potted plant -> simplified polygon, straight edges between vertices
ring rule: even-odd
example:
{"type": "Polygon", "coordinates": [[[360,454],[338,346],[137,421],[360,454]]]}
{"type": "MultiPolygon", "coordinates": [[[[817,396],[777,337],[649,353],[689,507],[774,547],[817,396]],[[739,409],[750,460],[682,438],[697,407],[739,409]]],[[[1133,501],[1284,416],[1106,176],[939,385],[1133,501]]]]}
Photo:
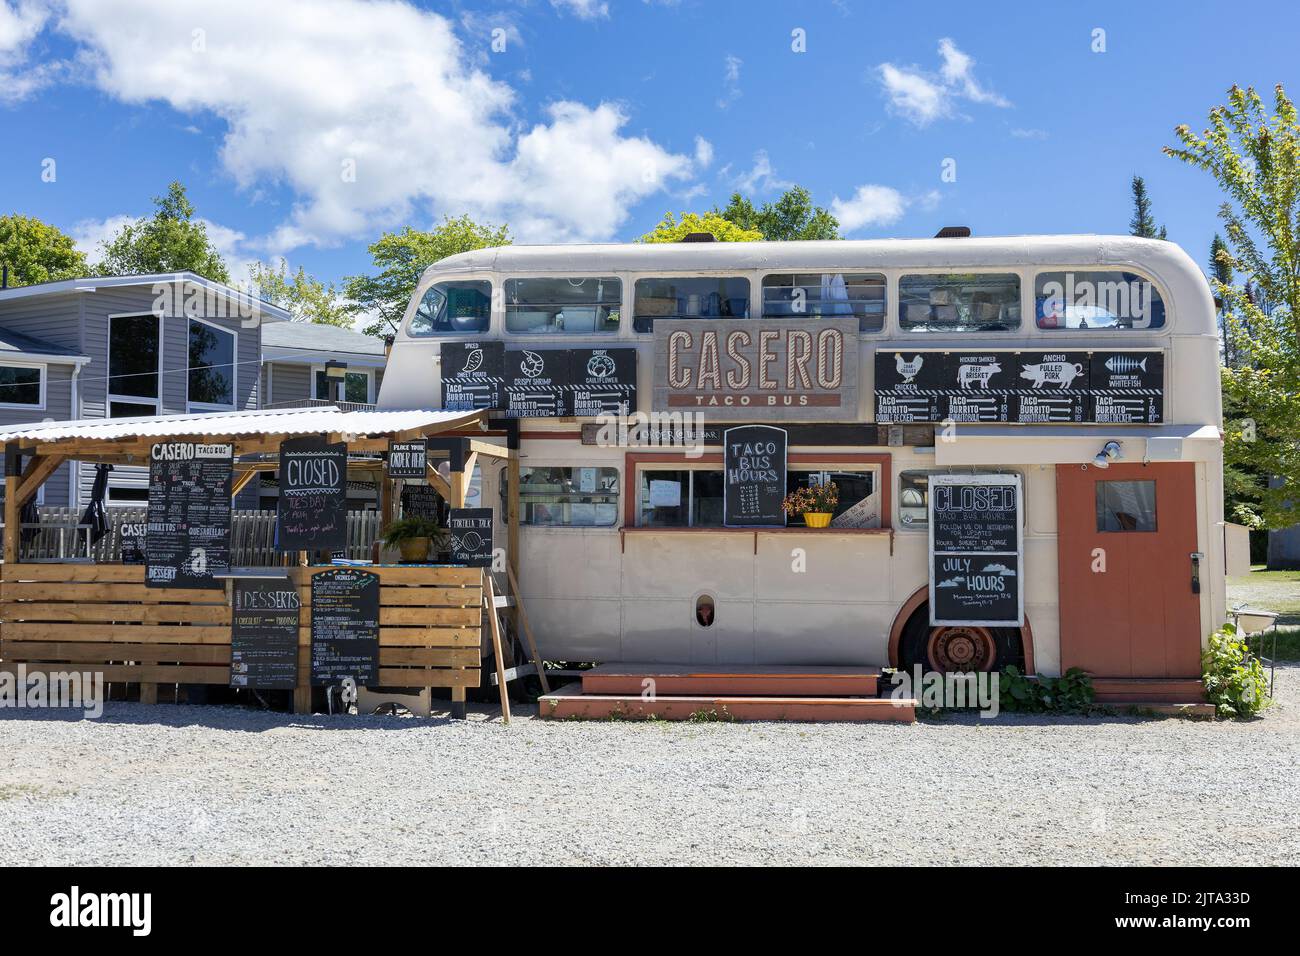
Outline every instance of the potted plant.
{"type": "Polygon", "coordinates": [[[445,531],[436,520],[428,517],[416,516],[401,519],[390,524],[384,529],[383,542],[386,546],[399,548],[402,560],[406,562],[423,562],[427,560],[431,544],[436,541],[441,542],[445,536],[445,531]]]}
{"type": "Polygon", "coordinates": [[[838,487],[832,482],[798,488],[783,500],[783,509],[788,515],[795,516],[802,515],[808,528],[824,528],[829,526],[834,510],[838,503],[838,487]]]}

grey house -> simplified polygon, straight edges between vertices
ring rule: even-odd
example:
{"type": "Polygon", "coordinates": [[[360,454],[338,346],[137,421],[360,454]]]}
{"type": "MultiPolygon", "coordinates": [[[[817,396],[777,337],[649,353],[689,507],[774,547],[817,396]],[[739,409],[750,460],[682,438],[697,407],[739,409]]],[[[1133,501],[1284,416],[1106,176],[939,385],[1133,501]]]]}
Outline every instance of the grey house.
{"type": "Polygon", "coordinates": [[[262,331],[262,366],[261,389],[263,407],[303,403],[309,400],[333,400],[326,382],[325,365],[329,360],[346,364],[345,401],[358,404],[375,404],[387,357],[385,343],[378,338],[335,326],[296,322],[267,324],[262,331]]]}
{"type": "MultiPolygon", "coordinates": [[[[233,288],[189,273],[91,278],[0,289],[0,394],[0,425],[50,420],[186,414],[260,407],[263,330],[288,323],[291,314],[233,288]]],[[[45,486],[42,505],[80,507],[87,501],[95,470],[75,462],[61,467],[45,486]]],[[[147,468],[117,467],[110,478],[109,504],[140,504],[147,501],[147,468]]]]}

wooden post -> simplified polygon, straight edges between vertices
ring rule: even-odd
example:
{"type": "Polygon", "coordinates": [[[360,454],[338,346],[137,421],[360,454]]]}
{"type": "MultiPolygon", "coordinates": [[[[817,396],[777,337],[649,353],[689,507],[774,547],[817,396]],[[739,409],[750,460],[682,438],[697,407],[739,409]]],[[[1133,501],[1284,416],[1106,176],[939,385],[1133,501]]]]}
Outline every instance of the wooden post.
{"type": "Polygon", "coordinates": [[[489,617],[489,623],[492,640],[503,722],[508,724],[510,720],[510,711],[508,693],[506,682],[500,628],[495,603],[495,595],[490,572],[484,572],[484,608],[489,617]]]}
{"type": "Polygon", "coordinates": [[[21,506],[19,500],[19,493],[21,477],[19,445],[15,442],[8,442],[5,449],[5,494],[3,560],[7,564],[16,564],[18,560],[21,535],[20,520],[21,506]]]}
{"type": "MultiPolygon", "coordinates": [[[[507,559],[512,581],[517,582],[520,569],[520,522],[521,518],[520,501],[520,465],[517,451],[511,451],[507,466],[508,497],[507,502],[507,559]]],[[[512,583],[512,589],[517,602],[519,602],[518,583],[512,583]]]]}

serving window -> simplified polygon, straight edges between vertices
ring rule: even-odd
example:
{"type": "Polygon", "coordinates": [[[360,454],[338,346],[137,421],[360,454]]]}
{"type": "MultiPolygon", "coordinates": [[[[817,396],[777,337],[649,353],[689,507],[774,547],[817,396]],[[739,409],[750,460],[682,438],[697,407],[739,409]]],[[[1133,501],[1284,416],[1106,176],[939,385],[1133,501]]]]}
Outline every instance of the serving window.
{"type": "Polygon", "coordinates": [[[908,332],[961,333],[1010,332],[1020,327],[1020,277],[1014,274],[971,273],[967,274],[943,274],[903,275],[899,281],[899,325],[908,332]]]}
{"type": "Polygon", "coordinates": [[[637,333],[652,333],[655,318],[684,319],[748,318],[750,313],[750,281],[743,277],[675,277],[671,278],[647,278],[637,280],[634,287],[634,328],[637,333]]]}
{"type": "MultiPolygon", "coordinates": [[[[638,496],[637,527],[724,527],[723,470],[719,468],[641,468],[638,474],[638,496]]],[[[832,527],[881,528],[879,469],[874,466],[856,470],[829,470],[795,466],[787,470],[786,494],[790,494],[797,489],[834,482],[839,492],[839,501],[833,513],[832,527]]],[[[788,516],[787,527],[804,527],[805,523],[802,516],[788,516]]]]}
{"type": "Polygon", "coordinates": [[[598,277],[528,278],[506,280],[504,286],[506,331],[519,334],[584,334],[616,332],[619,326],[623,283],[616,277],[598,277]]]}
{"type": "Polygon", "coordinates": [[[1167,313],[1162,297],[1151,281],[1138,274],[1117,270],[1072,270],[1040,273],[1035,277],[1035,305],[1037,326],[1041,329],[1103,330],[1148,330],[1164,328],[1167,313]]]}
{"type": "Polygon", "coordinates": [[[612,527],[618,520],[619,474],[617,467],[521,467],[519,492],[521,523],[525,525],[559,527],[612,527]]]}
{"type": "Polygon", "coordinates": [[[883,328],[886,310],[886,278],[879,273],[828,273],[770,274],[763,277],[763,318],[804,317],[858,317],[860,332],[880,332],[883,328]]]}

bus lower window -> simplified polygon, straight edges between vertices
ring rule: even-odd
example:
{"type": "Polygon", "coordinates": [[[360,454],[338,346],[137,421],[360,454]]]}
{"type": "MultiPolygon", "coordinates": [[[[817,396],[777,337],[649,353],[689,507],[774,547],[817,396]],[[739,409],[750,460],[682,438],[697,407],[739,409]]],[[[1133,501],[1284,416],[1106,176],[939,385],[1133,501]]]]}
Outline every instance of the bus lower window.
{"type": "Polygon", "coordinates": [[[640,472],[638,525],[646,527],[720,527],[723,523],[723,474],[721,470],[644,470],[640,472]]]}
{"type": "MultiPolygon", "coordinates": [[[[823,471],[789,470],[787,476],[787,495],[798,489],[820,484],[835,483],[838,494],[838,502],[833,512],[832,527],[879,528],[881,523],[878,503],[871,500],[877,488],[876,472],[823,471]]],[[[793,527],[805,526],[803,515],[789,515],[786,524],[793,527]]]]}
{"type": "Polygon", "coordinates": [[[904,528],[925,528],[928,524],[929,473],[917,471],[903,471],[899,477],[899,501],[898,505],[900,525],[904,528]]]}
{"type": "Polygon", "coordinates": [[[619,326],[623,282],[615,277],[570,277],[566,278],[541,278],[509,279],[504,282],[506,326],[508,332],[527,334],[583,334],[616,332],[619,326]]]}
{"type": "Polygon", "coordinates": [[[605,467],[526,467],[520,469],[520,496],[521,524],[537,526],[612,527],[618,521],[618,469],[605,467]]]}
{"type": "Polygon", "coordinates": [[[408,327],[408,334],[415,337],[484,332],[489,328],[491,305],[491,283],[487,281],[453,281],[436,283],[425,292],[408,327]]]}
{"type": "Polygon", "coordinates": [[[1165,305],[1153,283],[1138,274],[1115,270],[1071,271],[1039,273],[1035,278],[1036,323],[1040,329],[1122,329],[1145,330],[1162,328],[1165,324],[1165,305]]]}
{"type": "Polygon", "coordinates": [[[683,319],[749,318],[750,284],[748,279],[741,277],[680,277],[638,279],[634,287],[634,328],[639,333],[652,332],[655,318],[683,319]]]}
{"type": "Polygon", "coordinates": [[[975,274],[904,275],[899,280],[899,324],[902,329],[913,332],[961,333],[966,332],[1006,332],[1018,329],[1020,322],[1020,280],[1016,274],[975,274]]]}
{"type": "Polygon", "coordinates": [[[763,317],[858,317],[860,332],[878,332],[883,328],[886,308],[886,281],[884,275],[845,273],[812,273],[808,274],[772,274],[763,277],[763,317]]]}

